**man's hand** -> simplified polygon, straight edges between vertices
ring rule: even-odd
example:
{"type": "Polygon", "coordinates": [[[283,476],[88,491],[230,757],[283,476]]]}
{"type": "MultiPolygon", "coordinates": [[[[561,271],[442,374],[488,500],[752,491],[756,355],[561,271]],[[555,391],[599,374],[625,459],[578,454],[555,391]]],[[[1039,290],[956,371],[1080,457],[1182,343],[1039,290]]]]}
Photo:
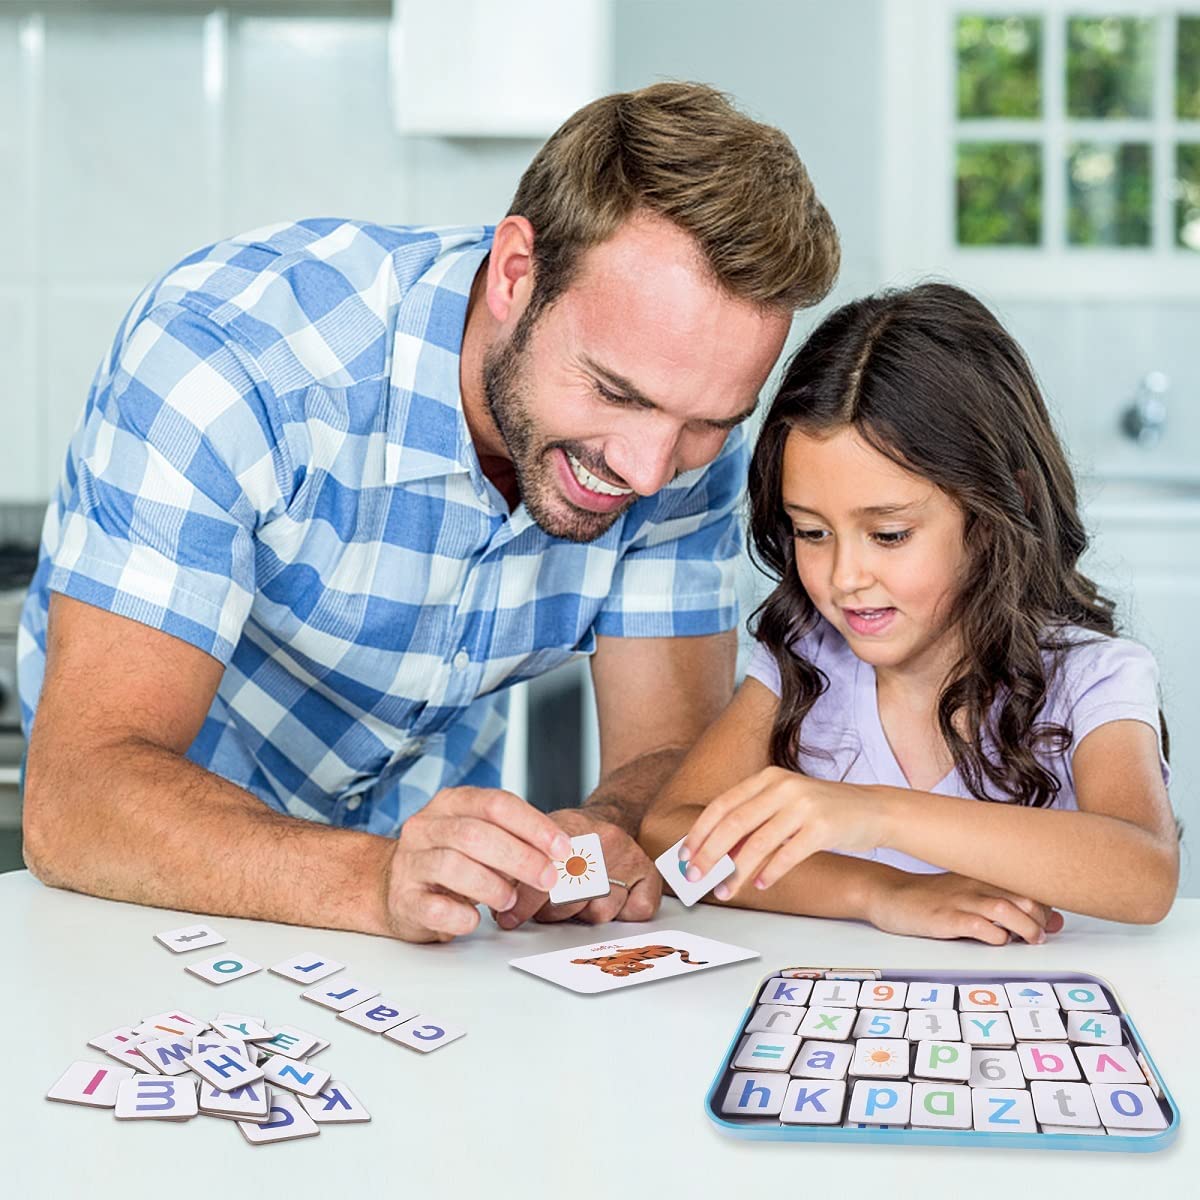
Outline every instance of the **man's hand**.
{"type": "Polygon", "coordinates": [[[1044,942],[1046,935],[1060,932],[1064,922],[1061,914],[1048,906],[997,887],[954,873],[912,874],[881,889],[869,911],[870,922],[886,932],[946,939],[967,938],[994,945],[1001,945],[1017,939],[1033,944],[1044,942]]]}
{"type": "Polygon", "coordinates": [[[521,881],[516,903],[506,910],[501,906],[493,904],[492,915],[502,929],[515,929],[531,917],[540,922],[558,922],[574,917],[591,924],[601,924],[612,920],[645,921],[657,914],[662,892],[661,875],[634,839],[618,826],[592,815],[586,807],[558,810],[549,817],[572,837],[594,832],[600,836],[606,867],[610,876],[627,884],[627,889],[614,881],[607,896],[561,905],[550,904],[547,893],[554,880],[544,887],[521,881]]]}
{"type": "Polygon", "coordinates": [[[477,904],[488,904],[494,912],[510,910],[527,894],[550,889],[558,875],[552,860],[562,860],[570,854],[570,840],[561,826],[514,794],[497,789],[462,787],[442,789],[425,807],[404,822],[389,862],[386,881],[386,905],[393,935],[412,942],[446,941],[475,930],[480,920],[477,904]]]}

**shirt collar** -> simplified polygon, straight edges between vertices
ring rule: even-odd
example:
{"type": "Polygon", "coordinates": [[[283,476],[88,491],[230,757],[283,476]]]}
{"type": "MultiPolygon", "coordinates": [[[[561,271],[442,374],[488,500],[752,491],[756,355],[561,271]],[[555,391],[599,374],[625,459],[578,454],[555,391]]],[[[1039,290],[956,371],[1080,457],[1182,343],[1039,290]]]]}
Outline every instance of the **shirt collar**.
{"type": "Polygon", "coordinates": [[[444,249],[397,301],[388,404],[385,480],[390,485],[426,478],[464,473],[482,477],[463,407],[459,376],[462,342],[470,292],[477,270],[490,250],[493,230],[488,226],[439,232],[444,249]],[[409,428],[411,419],[422,422],[418,437],[409,428]]]}

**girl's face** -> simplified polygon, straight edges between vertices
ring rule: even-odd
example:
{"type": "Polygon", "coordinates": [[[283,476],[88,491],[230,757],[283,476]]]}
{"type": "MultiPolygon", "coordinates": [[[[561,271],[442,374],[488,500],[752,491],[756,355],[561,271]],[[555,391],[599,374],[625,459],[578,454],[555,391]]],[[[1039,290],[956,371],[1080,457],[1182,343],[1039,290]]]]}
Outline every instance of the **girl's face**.
{"type": "Polygon", "coordinates": [[[842,634],[860,659],[885,670],[945,672],[958,655],[957,638],[947,622],[969,563],[964,540],[964,513],[957,503],[928,480],[902,468],[870,446],[851,426],[819,438],[793,429],[785,445],[782,485],[783,506],[793,526],[795,559],[800,581],[820,613],[842,634]]]}

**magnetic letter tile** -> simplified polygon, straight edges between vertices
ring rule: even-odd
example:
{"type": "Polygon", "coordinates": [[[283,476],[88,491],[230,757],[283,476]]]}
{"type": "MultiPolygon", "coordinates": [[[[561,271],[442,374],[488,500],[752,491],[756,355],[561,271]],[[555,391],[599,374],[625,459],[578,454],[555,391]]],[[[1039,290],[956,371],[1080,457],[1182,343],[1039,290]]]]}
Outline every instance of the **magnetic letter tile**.
{"type": "Polygon", "coordinates": [[[767,1032],[748,1034],[731,1064],[735,1069],[750,1070],[773,1070],[787,1072],[799,1048],[801,1040],[799,1036],[778,1034],[767,1032]]]}
{"type": "Polygon", "coordinates": [[[1030,1084],[1035,1116],[1042,1125],[1099,1127],[1101,1123],[1089,1084],[1077,1082],[1063,1082],[1035,1081],[1030,1084]]]}
{"type": "Polygon", "coordinates": [[[138,1048],[144,1042],[152,1040],[144,1035],[136,1035],[134,1040],[127,1044],[117,1046],[103,1052],[115,1061],[139,1073],[156,1075],[160,1073],[157,1068],[140,1054],[138,1048]]]}
{"type": "Polygon", "coordinates": [[[905,1035],[910,1040],[936,1039],[944,1041],[960,1040],[959,1014],[953,1009],[923,1009],[909,1011],[905,1035]]]}
{"type": "Polygon", "coordinates": [[[824,1040],[845,1041],[850,1037],[857,1010],[851,1008],[829,1007],[810,1007],[801,1022],[798,1032],[804,1037],[824,1040]]]}
{"type": "Polygon", "coordinates": [[[762,1004],[757,1006],[754,1015],[747,1027],[747,1032],[755,1032],[766,1031],[787,1034],[796,1034],[801,1019],[806,1011],[805,1007],[791,1006],[778,1006],[762,1004]]]}
{"type": "Polygon", "coordinates": [[[315,954],[302,954],[285,960],[270,967],[268,971],[296,982],[314,984],[343,969],[344,964],[315,954]]]}
{"type": "Polygon", "coordinates": [[[567,904],[582,900],[608,895],[610,888],[600,837],[594,833],[571,837],[571,854],[564,860],[551,860],[558,879],[547,895],[550,902],[556,904],[567,904]]]}
{"type": "Polygon", "coordinates": [[[970,1086],[920,1082],[913,1084],[910,1122],[914,1127],[933,1128],[971,1129],[973,1117],[970,1086]]]}
{"type": "Polygon", "coordinates": [[[816,1078],[844,1078],[847,1074],[853,1055],[854,1046],[850,1043],[813,1040],[804,1040],[791,1068],[791,1072],[795,1077],[816,1078]]]}
{"type": "Polygon", "coordinates": [[[1007,1012],[996,1012],[974,1011],[960,1014],[961,1037],[963,1041],[975,1046],[1013,1046],[1016,1041],[1007,1012]]]}
{"type": "Polygon", "coordinates": [[[219,985],[261,971],[263,967],[243,957],[229,954],[186,965],[185,970],[213,984],[219,985]]]}
{"type": "Polygon", "coordinates": [[[321,1039],[317,1036],[292,1026],[284,1025],[273,1030],[270,1039],[258,1043],[259,1048],[272,1054],[277,1054],[294,1059],[301,1059],[308,1055],[321,1039]]]}
{"type": "Polygon", "coordinates": [[[263,1078],[265,1073],[262,1067],[251,1063],[245,1057],[226,1049],[219,1048],[208,1052],[190,1055],[186,1061],[189,1067],[205,1082],[218,1089],[227,1090],[243,1086],[263,1078]]]}
{"type": "Polygon", "coordinates": [[[1008,995],[1010,1008],[1039,1007],[1058,1008],[1058,999],[1050,983],[1039,981],[1008,983],[1003,986],[1008,995]]]}
{"type": "Polygon", "coordinates": [[[812,987],[812,982],[807,980],[773,978],[764,986],[759,997],[759,1003],[782,1006],[806,1006],[812,987]]]}
{"type": "Polygon", "coordinates": [[[962,1012],[979,1011],[1003,1011],[1009,1009],[1009,1003],[1007,993],[1002,985],[971,984],[958,986],[959,1008],[962,1012]]]}
{"type": "Polygon", "coordinates": [[[310,1097],[303,1095],[299,1097],[301,1105],[316,1123],[340,1123],[369,1121],[372,1117],[365,1107],[343,1082],[330,1080],[316,1096],[310,1097]]]}
{"type": "Polygon", "coordinates": [[[862,983],[858,1002],[864,1009],[904,1009],[908,986],[905,982],[879,980],[873,982],[869,981],[862,983]]]}
{"type": "Polygon", "coordinates": [[[138,1043],[137,1050],[157,1071],[166,1076],[175,1076],[183,1074],[190,1069],[185,1061],[193,1052],[191,1039],[165,1038],[138,1043]]]}
{"type": "Polygon", "coordinates": [[[336,1012],[345,1011],[379,995],[378,990],[352,980],[343,978],[316,987],[301,993],[302,997],[336,1012]]]}
{"type": "Polygon", "coordinates": [[[1024,1090],[981,1088],[972,1089],[973,1124],[976,1130],[991,1132],[1036,1132],[1037,1128],[1034,1116],[1030,1093],[1024,1090]]]}
{"type": "Polygon", "coordinates": [[[909,983],[905,1006],[909,1009],[952,1009],[956,992],[956,985],[944,983],[921,983],[913,981],[909,983]]]}
{"type": "Polygon", "coordinates": [[[756,1115],[760,1116],[777,1115],[780,1111],[790,1078],[787,1074],[765,1071],[734,1072],[721,1107],[722,1113],[733,1115],[756,1115]]]}
{"type": "Polygon", "coordinates": [[[141,1040],[131,1026],[122,1026],[88,1040],[88,1046],[104,1051],[114,1049],[141,1040]]]}
{"type": "Polygon", "coordinates": [[[985,1050],[976,1048],[971,1050],[971,1072],[968,1083],[972,1087],[987,1087],[1005,1089],[1016,1089],[1025,1087],[1025,1078],[1017,1053],[1012,1050],[985,1050]]]}
{"type": "Polygon", "coordinates": [[[271,1093],[265,1082],[261,1080],[226,1091],[221,1090],[201,1080],[198,1103],[199,1111],[206,1114],[230,1119],[263,1120],[267,1118],[271,1093]]]}
{"type": "Polygon", "coordinates": [[[215,1052],[227,1052],[243,1059],[250,1063],[254,1062],[253,1047],[248,1047],[246,1043],[238,1039],[220,1037],[209,1034],[199,1034],[192,1040],[191,1054],[209,1054],[215,1052]]]}
{"type": "Polygon", "coordinates": [[[331,1041],[324,1039],[318,1039],[317,1043],[304,1057],[307,1059],[312,1057],[326,1049],[331,1045],[331,1041]]]}
{"type": "Polygon", "coordinates": [[[907,1014],[904,1010],[890,1011],[876,1011],[868,1009],[861,1009],[853,1027],[852,1036],[856,1038],[868,1037],[879,1038],[904,1038],[907,1023],[907,1014]]]}
{"type": "Polygon", "coordinates": [[[329,1081],[331,1073],[306,1063],[299,1063],[278,1055],[274,1055],[268,1058],[260,1069],[269,1083],[299,1094],[311,1096],[316,1095],[329,1081]]]}
{"type": "Polygon", "coordinates": [[[846,1083],[841,1080],[794,1078],[788,1085],[780,1113],[780,1121],[785,1124],[826,1124],[835,1125],[840,1123],[845,1101],[846,1083]]]}
{"type": "Polygon", "coordinates": [[[113,1107],[116,1103],[119,1084],[135,1078],[135,1072],[129,1067],[101,1064],[82,1060],[74,1062],[47,1092],[47,1099],[98,1107],[113,1107]]]}
{"type": "Polygon", "coordinates": [[[465,1035],[466,1030],[446,1024],[424,1015],[420,1015],[411,1021],[384,1031],[384,1037],[424,1052],[435,1050],[465,1035]]]}
{"type": "Polygon", "coordinates": [[[883,1039],[861,1038],[856,1043],[850,1070],[851,1076],[862,1077],[899,1079],[909,1075],[910,1043],[903,1039],[883,1039]]]}
{"type": "Polygon", "coordinates": [[[860,984],[856,981],[825,979],[813,983],[809,1006],[844,1007],[856,1007],[859,1001],[860,984]]]}
{"type": "Polygon", "coordinates": [[[1153,1130],[1166,1128],[1167,1122],[1150,1088],[1143,1084],[1102,1084],[1094,1083],[1090,1086],[1101,1121],[1109,1129],[1124,1132],[1131,1130],[1153,1130]]]}
{"type": "Polygon", "coordinates": [[[1091,1046],[1081,1045],[1075,1047],[1075,1054],[1088,1082],[1113,1084],[1128,1083],[1143,1083],[1144,1074],[1130,1050],[1123,1046],[1091,1046]]]}
{"type": "Polygon", "coordinates": [[[410,1004],[377,997],[338,1013],[338,1018],[373,1032],[381,1033],[419,1015],[419,1008],[410,1004]]]}
{"type": "Polygon", "coordinates": [[[1106,1045],[1117,1046],[1122,1044],[1122,1032],[1119,1018],[1112,1014],[1075,1010],[1070,1010],[1067,1014],[1067,1035],[1069,1041],[1097,1045],[1106,1045]]]}
{"type": "Polygon", "coordinates": [[[1047,1043],[1023,1043],[1018,1045],[1017,1050],[1023,1072],[1027,1080],[1051,1079],[1080,1080],[1081,1074],[1077,1063],[1072,1054],[1070,1046],[1066,1043],[1051,1042],[1047,1043]]]}
{"type": "Polygon", "coordinates": [[[847,1116],[849,1120],[870,1125],[883,1124],[905,1125],[908,1121],[911,1101],[912,1084],[901,1081],[878,1082],[870,1080],[860,1080],[855,1083],[851,1097],[847,1116]]]}
{"type": "Polygon", "coordinates": [[[192,1079],[135,1077],[119,1085],[114,1115],[119,1119],[157,1119],[180,1120],[196,1116],[198,1111],[196,1089],[192,1079]]]}
{"type": "Polygon", "coordinates": [[[298,1098],[284,1093],[273,1093],[268,1118],[265,1122],[259,1123],[244,1121],[237,1122],[239,1128],[249,1142],[256,1145],[310,1136],[320,1133],[319,1127],[304,1110],[298,1098]]]}
{"type": "Polygon", "coordinates": [[[202,924],[198,924],[156,934],[155,939],[174,953],[178,953],[222,944],[227,940],[210,926],[202,924]]]}
{"type": "Polygon", "coordinates": [[[172,1010],[147,1017],[138,1025],[134,1027],[134,1032],[158,1039],[191,1037],[210,1028],[208,1023],[181,1010],[172,1010]]]}
{"type": "Polygon", "coordinates": [[[677,843],[666,850],[654,860],[656,868],[673,889],[677,898],[689,908],[737,869],[727,853],[704,876],[694,882],[687,880],[686,875],[689,864],[679,859],[679,848],[685,839],[681,838],[677,843]]]}
{"type": "Polygon", "coordinates": [[[1019,1040],[1046,1040],[1065,1039],[1067,1035],[1060,1013],[1057,1009],[1035,1007],[1010,1010],[1009,1017],[1014,1036],[1019,1040]]]}
{"type": "Polygon", "coordinates": [[[269,1040],[272,1035],[265,1025],[264,1019],[244,1014],[221,1012],[213,1025],[214,1031],[219,1037],[238,1039],[248,1042],[269,1040]]]}
{"type": "Polygon", "coordinates": [[[1111,1011],[1110,1006],[1102,991],[1093,984],[1055,984],[1054,988],[1059,1000],[1059,1006],[1066,1010],[1111,1011]]]}
{"type": "Polygon", "coordinates": [[[1040,1123],[1040,1132],[1047,1134],[1058,1134],[1107,1136],[1107,1132],[1102,1125],[1094,1127],[1080,1126],[1059,1126],[1040,1123]]]}
{"type": "Polygon", "coordinates": [[[913,1075],[926,1079],[939,1079],[966,1082],[971,1074],[971,1048],[966,1042],[952,1041],[921,1040],[918,1044],[913,1066],[913,1075]]]}

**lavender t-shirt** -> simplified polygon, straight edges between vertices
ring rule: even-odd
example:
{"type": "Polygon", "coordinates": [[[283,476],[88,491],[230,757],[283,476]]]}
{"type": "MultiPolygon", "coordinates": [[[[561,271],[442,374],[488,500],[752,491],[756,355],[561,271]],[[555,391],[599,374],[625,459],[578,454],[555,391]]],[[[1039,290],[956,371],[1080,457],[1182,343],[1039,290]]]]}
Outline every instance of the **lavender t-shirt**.
{"type": "MultiPolygon", "coordinates": [[[[814,704],[802,725],[801,741],[805,748],[826,753],[802,755],[797,767],[811,777],[855,783],[910,787],[884,733],[877,707],[875,669],[858,658],[838,631],[822,619],[817,627],[794,644],[791,651],[815,665],[830,681],[827,689],[814,704]]],[[[1072,761],[1074,750],[1088,733],[1108,722],[1132,719],[1148,724],[1158,733],[1158,670],[1153,657],[1145,647],[1128,639],[1101,637],[1073,626],[1068,635],[1080,639],[1067,653],[1063,669],[1052,676],[1038,723],[1060,724],[1072,730],[1073,742],[1065,753],[1038,752],[1039,761],[1059,779],[1061,786],[1052,808],[1077,810],[1072,761]]],[[[780,691],[779,669],[771,652],[758,643],[746,672],[778,695],[780,691]]],[[[912,872],[935,873],[941,869],[892,848],[880,847],[857,855],[912,872]]],[[[971,797],[956,768],[930,790],[937,795],[971,797]]],[[[1165,783],[1171,779],[1159,736],[1159,756],[1165,783]]],[[[1051,654],[1043,655],[1049,670],[1051,654]]]]}

